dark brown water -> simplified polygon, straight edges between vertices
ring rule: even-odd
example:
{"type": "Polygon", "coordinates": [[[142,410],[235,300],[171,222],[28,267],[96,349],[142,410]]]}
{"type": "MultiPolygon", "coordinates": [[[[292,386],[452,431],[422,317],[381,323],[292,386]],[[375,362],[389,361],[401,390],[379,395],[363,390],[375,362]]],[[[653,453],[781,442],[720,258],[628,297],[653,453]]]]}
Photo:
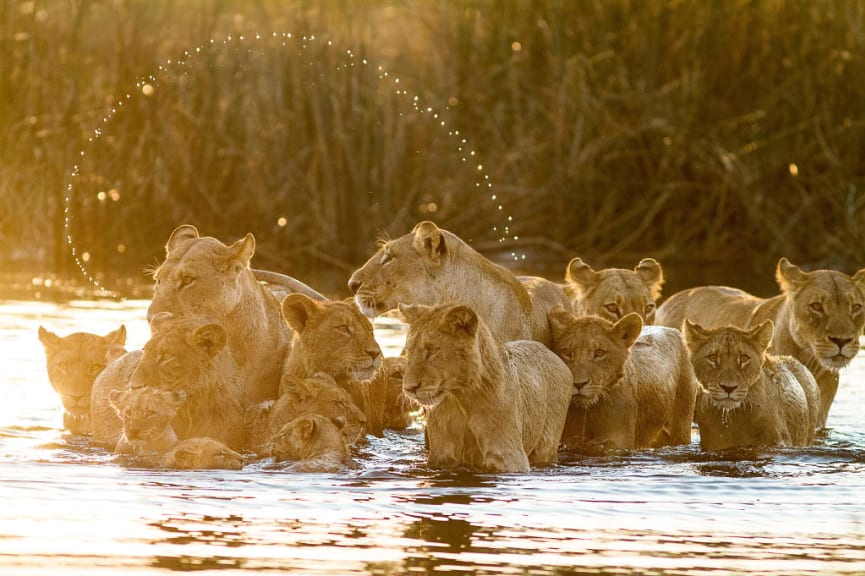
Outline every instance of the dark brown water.
{"type": "MultiPolygon", "coordinates": [[[[60,403],[49,386],[37,333],[40,324],[63,335],[82,330],[104,333],[126,323],[132,348],[146,341],[145,302],[56,304],[0,301],[0,359],[3,367],[0,406],[0,574],[147,574],[181,571],[263,572],[309,574],[571,574],[594,573],[676,574],[865,574],[865,359],[861,354],[844,374],[827,436],[811,449],[743,452],[722,456],[701,454],[696,441],[688,447],[568,461],[527,474],[485,475],[427,469],[420,428],[374,440],[358,455],[359,469],[343,474],[291,474],[266,461],[249,463],[242,471],[186,472],[131,469],[114,462],[110,454],[62,431],[60,403]]],[[[403,335],[397,327],[382,325],[376,332],[390,355],[399,349],[403,335]]]]}

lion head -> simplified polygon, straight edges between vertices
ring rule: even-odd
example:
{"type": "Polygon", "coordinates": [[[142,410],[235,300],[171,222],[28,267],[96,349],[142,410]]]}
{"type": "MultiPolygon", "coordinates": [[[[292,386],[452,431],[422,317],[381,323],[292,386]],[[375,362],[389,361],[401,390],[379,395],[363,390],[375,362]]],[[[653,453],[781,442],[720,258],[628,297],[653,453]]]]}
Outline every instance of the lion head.
{"type": "Polygon", "coordinates": [[[645,258],[632,270],[613,268],[596,271],[579,258],[572,258],[566,272],[566,292],[571,300],[574,312],[580,315],[596,315],[614,322],[619,320],[629,313],[639,313],[645,325],[654,324],[656,301],[660,298],[662,285],[664,281],[661,265],[653,258],[645,258]]]}
{"type": "Polygon", "coordinates": [[[348,378],[359,381],[371,380],[382,361],[381,350],[374,337],[373,324],[349,301],[316,301],[302,294],[289,294],[282,303],[282,311],[285,321],[295,332],[290,361],[298,361],[302,364],[304,373],[311,374],[324,371],[337,379],[348,378]]]}
{"type": "Polygon", "coordinates": [[[270,444],[270,452],[276,461],[298,461],[328,458],[342,462],[348,462],[350,458],[350,451],[340,430],[344,423],[340,418],[333,419],[315,414],[310,414],[298,417],[287,423],[272,437],[270,444]]]}
{"type": "Polygon", "coordinates": [[[255,282],[249,264],[255,250],[255,238],[250,234],[228,246],[213,237],[200,237],[197,229],[191,225],[183,225],[174,230],[166,245],[166,259],[156,270],[154,274],[156,285],[152,301],[148,309],[148,321],[161,312],[170,312],[180,315],[221,318],[233,312],[241,302],[251,283],[255,282]]]}
{"type": "Polygon", "coordinates": [[[353,402],[349,393],[337,384],[329,374],[318,373],[311,377],[305,378],[285,377],[282,384],[283,394],[270,411],[270,422],[284,423],[300,415],[317,414],[333,419],[339,419],[344,423],[340,430],[350,445],[364,440],[366,433],[366,417],[362,410],[353,402]]]}
{"type": "Polygon", "coordinates": [[[571,371],[573,378],[572,402],[583,407],[593,406],[614,386],[623,378],[625,365],[630,355],[630,348],[639,336],[643,325],[641,314],[631,313],[614,323],[596,316],[576,316],[556,306],[549,314],[553,345],[552,350],[561,358],[571,371]]]}
{"type": "Polygon", "coordinates": [[[774,334],[774,323],[769,319],[749,331],[730,326],[709,330],[686,319],[683,329],[685,338],[691,354],[691,359],[699,384],[710,400],[718,408],[725,411],[736,409],[744,403],[752,386],[760,380],[766,354],[774,334]]]}
{"type": "Polygon", "coordinates": [[[191,438],[180,442],[166,454],[163,464],[165,468],[182,469],[196,469],[200,470],[209,469],[241,470],[243,463],[243,459],[241,455],[220,441],[207,437],[191,438]]]}
{"type": "Polygon", "coordinates": [[[64,426],[74,433],[85,433],[90,431],[89,415],[91,390],[96,377],[110,361],[120,357],[125,353],[126,329],[124,325],[104,336],[88,333],[73,333],[63,338],[41,326],[38,331],[39,339],[45,349],[48,376],[52,387],[60,396],[64,409],[64,426]]]}
{"type": "Polygon", "coordinates": [[[498,351],[484,349],[489,339],[479,337],[480,324],[478,316],[470,307],[462,305],[447,305],[435,307],[403,304],[398,307],[410,325],[405,348],[407,359],[403,380],[403,390],[424,407],[432,408],[448,396],[479,388],[484,371],[484,356],[498,355],[498,351]]]}
{"type": "Polygon", "coordinates": [[[186,402],[187,396],[185,390],[163,390],[151,387],[144,387],[135,389],[111,390],[109,394],[109,402],[117,413],[122,425],[123,434],[128,441],[135,443],[139,442],[145,444],[149,441],[163,436],[170,427],[181,406],[186,402]]]}
{"type": "Polygon", "coordinates": [[[792,337],[797,346],[812,353],[814,357],[824,369],[835,372],[848,365],[859,350],[859,338],[865,325],[865,268],[851,277],[841,272],[830,270],[819,270],[806,273],[783,257],[779,262],[776,271],[776,278],[786,297],[788,309],[792,311],[789,328],[792,337]]]}

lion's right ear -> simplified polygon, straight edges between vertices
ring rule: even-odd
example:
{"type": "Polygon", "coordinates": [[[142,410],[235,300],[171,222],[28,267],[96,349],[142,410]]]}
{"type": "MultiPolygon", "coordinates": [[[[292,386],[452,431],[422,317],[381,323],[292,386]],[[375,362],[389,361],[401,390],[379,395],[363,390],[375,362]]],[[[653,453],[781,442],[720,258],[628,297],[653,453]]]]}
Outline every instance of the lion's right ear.
{"type": "Polygon", "coordinates": [[[43,345],[46,350],[52,349],[53,348],[60,344],[61,340],[59,336],[54,333],[49,331],[40,325],[38,329],[38,336],[40,341],[43,345]]]}
{"type": "Polygon", "coordinates": [[[697,349],[711,337],[712,332],[706,329],[700,325],[689,320],[686,318],[683,324],[682,331],[689,349],[693,351],[697,349]]]}
{"type": "Polygon", "coordinates": [[[291,293],[282,301],[282,311],[283,317],[288,325],[296,332],[300,333],[305,329],[309,321],[324,305],[314,300],[303,294],[297,293],[291,293]]]}
{"type": "Polygon", "coordinates": [[[434,223],[430,221],[424,221],[417,224],[412,231],[414,238],[413,244],[416,251],[430,259],[436,261],[447,254],[447,247],[444,234],[440,228],[434,223]]]}
{"type": "Polygon", "coordinates": [[[462,335],[473,337],[477,334],[479,320],[477,314],[472,308],[462,305],[456,305],[449,309],[445,314],[441,321],[441,326],[446,332],[455,336],[462,335]]]}
{"type": "Polygon", "coordinates": [[[566,283],[582,292],[586,291],[598,283],[600,274],[595,271],[579,257],[575,257],[569,263],[566,271],[565,278],[566,283]]]}
{"type": "Polygon", "coordinates": [[[634,269],[644,286],[648,289],[653,300],[657,301],[661,295],[661,288],[664,282],[663,272],[660,263],[652,258],[643,258],[634,269]]]}
{"type": "Polygon", "coordinates": [[[116,330],[109,333],[103,337],[103,341],[109,346],[119,346],[121,347],[125,345],[127,336],[125,325],[121,324],[121,326],[116,330]]]}
{"type": "Polygon", "coordinates": [[[193,239],[196,239],[200,237],[197,228],[192,225],[186,224],[178,227],[172,232],[165,247],[166,255],[170,254],[174,250],[181,244],[193,239]]]}
{"type": "Polygon", "coordinates": [[[301,438],[305,441],[310,440],[313,436],[317,427],[316,420],[308,416],[303,416],[297,421],[296,428],[301,438]]]}

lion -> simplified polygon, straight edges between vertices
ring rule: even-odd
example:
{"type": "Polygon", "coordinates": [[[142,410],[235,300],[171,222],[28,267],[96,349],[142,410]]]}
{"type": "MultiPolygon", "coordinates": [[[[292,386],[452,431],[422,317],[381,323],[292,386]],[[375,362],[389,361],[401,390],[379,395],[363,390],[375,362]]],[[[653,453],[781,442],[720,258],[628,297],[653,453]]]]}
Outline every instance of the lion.
{"type": "Polygon", "coordinates": [[[696,380],[681,333],[677,330],[664,327],[643,327],[641,314],[633,312],[614,323],[597,316],[577,316],[558,307],[549,313],[555,353],[567,364],[571,372],[572,398],[561,442],[566,449],[591,452],[599,449],[634,449],[689,444],[697,386],[696,380]]]}
{"type": "Polygon", "coordinates": [[[244,442],[243,375],[227,345],[227,332],[221,325],[204,319],[177,317],[170,313],[159,313],[150,323],[152,335],[142,350],[129,353],[111,364],[94,382],[91,407],[94,443],[113,447],[120,435],[120,424],[108,402],[110,391],[131,388],[151,387],[164,390],[185,390],[187,398],[172,423],[179,439],[206,436],[222,441],[235,450],[241,449],[244,442]]]}
{"type": "Polygon", "coordinates": [[[341,418],[332,419],[319,415],[312,414],[298,417],[285,424],[271,439],[269,450],[271,455],[277,462],[288,461],[296,462],[288,470],[299,472],[311,472],[322,473],[337,472],[353,466],[351,453],[340,430],[343,424],[341,418]]]}
{"type": "Polygon", "coordinates": [[[548,281],[536,278],[528,282],[539,296],[534,305],[529,289],[511,272],[487,259],[454,234],[440,228],[430,220],[417,223],[411,232],[396,239],[383,241],[375,254],[349,278],[348,285],[360,310],[370,318],[396,308],[400,304],[440,305],[450,303],[459,303],[473,308],[496,336],[503,341],[531,339],[549,343],[549,329],[546,315],[549,307],[565,298],[564,293],[548,281]],[[557,289],[561,294],[559,298],[554,297],[557,289]]]}
{"type": "Polygon", "coordinates": [[[246,419],[248,445],[251,450],[260,454],[272,436],[277,433],[282,426],[297,417],[310,414],[318,414],[332,419],[340,418],[343,422],[342,433],[350,445],[362,443],[366,435],[366,416],[353,402],[349,393],[339,386],[330,374],[319,373],[306,378],[283,378],[284,394],[276,401],[266,401],[252,408],[247,412],[246,419]]]}
{"type": "Polygon", "coordinates": [[[166,454],[162,462],[162,467],[172,469],[190,469],[194,470],[215,469],[238,470],[242,469],[243,463],[243,458],[241,454],[231,449],[223,443],[210,437],[200,437],[187,439],[179,442],[166,454]]]}
{"type": "Polygon", "coordinates": [[[227,334],[229,347],[244,377],[244,406],[249,407],[262,401],[277,398],[283,362],[289,351],[292,333],[281,317],[279,300],[264,286],[257,281],[249,267],[255,248],[255,238],[250,234],[228,246],[213,237],[200,237],[197,229],[191,225],[182,225],[173,231],[166,245],[166,259],[154,272],[156,287],[147,315],[148,321],[161,312],[169,312],[182,316],[219,319],[227,334]]]}
{"type": "Polygon", "coordinates": [[[571,308],[576,315],[597,315],[615,323],[629,313],[636,312],[642,317],[644,325],[654,325],[656,304],[661,295],[661,288],[664,282],[662,268],[656,260],[649,258],[642,259],[633,270],[612,268],[595,271],[580,258],[574,257],[568,265],[565,278],[566,286],[565,290],[569,297],[571,308]]]}
{"type": "Polygon", "coordinates": [[[403,388],[403,379],[407,360],[405,356],[384,357],[382,366],[370,383],[369,402],[371,409],[368,415],[367,427],[374,436],[378,431],[391,430],[404,430],[411,425],[414,419],[412,413],[420,409],[420,405],[406,394],[403,388]]]}
{"type": "Polygon", "coordinates": [[[710,330],[686,319],[684,332],[700,387],[695,416],[700,432],[700,445],[703,450],[719,450],[738,447],[755,446],[771,447],[808,446],[813,442],[818,421],[820,406],[818,385],[812,374],[796,358],[771,356],[768,352],[774,331],[773,321],[767,320],[750,329],[740,329],[730,325],[710,330]]]}
{"type": "Polygon", "coordinates": [[[773,320],[774,336],[769,352],[774,355],[794,357],[811,371],[817,382],[821,396],[818,429],[825,428],[829,411],[838,388],[839,370],[847,366],[859,351],[859,338],[865,325],[865,268],[851,276],[832,270],[803,271],[785,258],[780,258],[775,275],[783,293],[771,298],[760,298],[734,288],[715,286],[698,287],[676,293],[657,308],[656,323],[681,328],[686,319],[709,329],[732,325],[745,329],[753,328],[767,320],[773,320]]]}
{"type": "Polygon", "coordinates": [[[531,465],[542,466],[555,462],[571,394],[571,377],[566,365],[542,343],[526,340],[501,343],[471,307],[453,304],[434,307],[402,304],[398,307],[409,323],[406,346],[407,360],[403,383],[404,391],[425,408],[429,465],[440,468],[467,467],[496,472],[527,472],[531,465]]]}
{"type": "MultiPolygon", "coordinates": [[[[382,362],[381,348],[375,339],[371,321],[363,315],[351,301],[335,301],[319,302],[301,294],[289,294],[282,303],[282,314],[286,322],[294,331],[291,352],[286,360],[279,392],[284,393],[286,383],[298,378],[306,378],[320,372],[330,374],[336,382],[350,393],[355,404],[369,417],[369,384],[382,362]]],[[[374,430],[375,435],[381,435],[381,430],[374,430]]]]}
{"type": "Polygon", "coordinates": [[[149,452],[166,453],[179,441],[172,424],[182,404],[186,402],[187,396],[185,390],[163,390],[151,387],[142,387],[137,389],[111,390],[108,396],[110,404],[117,414],[121,424],[121,433],[114,450],[114,454],[143,454],[149,452]]]}
{"type": "Polygon", "coordinates": [[[44,348],[49,382],[61,398],[63,409],[63,424],[65,429],[74,434],[87,434],[92,431],[90,421],[90,407],[91,391],[95,378],[112,361],[125,354],[126,328],[122,324],[119,328],[103,336],[91,333],[79,332],[62,337],[40,326],[38,330],[38,337],[44,348]]]}

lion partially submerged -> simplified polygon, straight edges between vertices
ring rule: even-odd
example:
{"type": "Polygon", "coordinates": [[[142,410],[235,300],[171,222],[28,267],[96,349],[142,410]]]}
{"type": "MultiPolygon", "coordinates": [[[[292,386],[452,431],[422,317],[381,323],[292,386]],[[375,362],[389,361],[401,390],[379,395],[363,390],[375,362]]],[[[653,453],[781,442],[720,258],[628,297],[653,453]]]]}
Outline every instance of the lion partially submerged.
{"type": "Polygon", "coordinates": [[[39,340],[43,345],[46,356],[46,366],[50,383],[61,399],[64,411],[63,418],[64,428],[75,434],[91,433],[90,413],[91,391],[96,377],[104,370],[108,363],[125,354],[126,328],[122,324],[119,328],[103,336],[82,332],[75,333],[62,337],[40,326],[38,332],[39,340]]]}
{"type": "Polygon", "coordinates": [[[697,384],[682,336],[678,330],[662,327],[643,327],[640,315],[632,312],[615,323],[596,316],[576,316],[560,308],[550,312],[550,320],[553,337],[553,349],[570,369],[573,394],[562,438],[563,445],[572,450],[593,452],[600,449],[630,449],[689,444],[697,384]]]}
{"type": "Polygon", "coordinates": [[[716,286],[699,287],[676,293],[663,303],[657,311],[656,322],[662,325],[681,328],[686,319],[708,329],[731,325],[746,329],[753,328],[768,320],[773,320],[775,332],[769,353],[795,357],[812,372],[820,389],[821,403],[817,427],[825,427],[829,411],[838,387],[838,371],[849,364],[859,350],[859,338],[865,325],[865,268],[850,276],[834,270],[803,271],[783,257],[777,265],[776,278],[782,290],[782,294],[767,299],[759,298],[738,289],[716,286]]]}
{"type": "Polygon", "coordinates": [[[169,312],[183,316],[218,319],[225,329],[230,350],[244,376],[244,406],[251,406],[261,401],[277,397],[283,361],[289,350],[292,332],[282,319],[279,300],[255,279],[249,264],[255,250],[255,238],[250,234],[228,246],[213,237],[200,237],[197,228],[184,224],[173,231],[166,245],[166,259],[155,272],[156,289],[148,311],[148,320],[161,312],[169,312]]]}
{"type": "Polygon", "coordinates": [[[534,303],[528,289],[513,273],[487,259],[454,234],[429,221],[424,221],[417,224],[410,233],[382,243],[378,251],[350,277],[348,285],[354,294],[357,305],[367,316],[372,317],[396,308],[400,304],[439,305],[449,303],[461,303],[474,309],[497,337],[503,341],[530,339],[549,342],[549,331],[546,314],[552,305],[560,302],[565,296],[557,286],[538,278],[531,284],[538,297],[534,303]]]}
{"type": "Polygon", "coordinates": [[[616,322],[630,313],[637,313],[642,317],[644,325],[653,325],[655,318],[656,302],[660,297],[664,278],[660,264],[652,258],[643,258],[633,270],[610,268],[596,271],[579,258],[572,258],[566,272],[566,292],[569,296],[573,312],[578,315],[596,315],[611,321],[616,322]]]}
{"type": "Polygon", "coordinates": [[[696,408],[695,419],[700,429],[701,446],[705,451],[747,446],[807,446],[813,442],[818,418],[820,400],[817,384],[812,375],[799,361],[791,357],[777,357],[767,354],[773,335],[773,323],[769,319],[749,330],[728,326],[710,330],[686,320],[684,328],[694,368],[700,383],[700,391],[696,408]]]}
{"type": "Polygon", "coordinates": [[[419,305],[399,305],[410,326],[406,344],[407,360],[403,386],[406,392],[426,408],[426,425],[429,465],[436,467],[467,467],[498,472],[526,472],[531,465],[547,465],[556,461],[559,443],[571,394],[571,373],[558,357],[542,344],[532,341],[499,342],[475,311],[465,305],[445,305],[434,307],[419,305]]]}

